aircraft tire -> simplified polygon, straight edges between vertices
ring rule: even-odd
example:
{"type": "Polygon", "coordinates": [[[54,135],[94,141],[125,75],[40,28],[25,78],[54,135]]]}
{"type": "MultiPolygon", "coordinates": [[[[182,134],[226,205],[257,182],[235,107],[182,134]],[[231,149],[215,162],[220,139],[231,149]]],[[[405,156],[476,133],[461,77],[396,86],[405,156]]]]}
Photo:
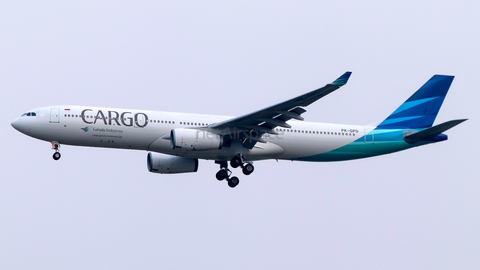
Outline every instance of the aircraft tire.
{"type": "Polygon", "coordinates": [[[254,166],[252,164],[248,163],[246,163],[243,167],[242,172],[244,173],[242,174],[249,175],[254,171],[254,166]]]}
{"type": "Polygon", "coordinates": [[[233,177],[229,179],[228,180],[228,186],[232,188],[236,187],[239,183],[239,179],[238,178],[234,176],[235,177],[233,177]]]}
{"type": "Polygon", "coordinates": [[[233,158],[230,162],[231,167],[235,168],[239,167],[242,163],[242,159],[239,157],[237,156],[233,158]]]}
{"type": "Polygon", "coordinates": [[[227,178],[228,176],[227,171],[223,169],[219,170],[216,174],[216,176],[217,180],[221,181],[227,178]]]}
{"type": "Polygon", "coordinates": [[[59,152],[55,152],[53,155],[53,159],[55,160],[59,160],[61,158],[61,154],[59,152]]]}

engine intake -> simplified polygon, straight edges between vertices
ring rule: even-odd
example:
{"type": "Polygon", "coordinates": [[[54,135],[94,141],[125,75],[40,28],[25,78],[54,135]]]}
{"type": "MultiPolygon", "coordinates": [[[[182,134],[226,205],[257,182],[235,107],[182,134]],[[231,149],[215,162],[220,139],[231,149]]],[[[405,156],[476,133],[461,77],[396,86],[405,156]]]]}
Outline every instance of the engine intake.
{"type": "Polygon", "coordinates": [[[197,172],[198,168],[198,159],[187,158],[157,153],[149,152],[147,156],[147,167],[149,171],[153,173],[168,174],[180,173],[197,172]]]}
{"type": "Polygon", "coordinates": [[[193,129],[172,129],[170,135],[172,149],[182,149],[188,151],[197,151],[214,150],[222,148],[222,141],[221,136],[210,132],[201,130],[193,129]]]}

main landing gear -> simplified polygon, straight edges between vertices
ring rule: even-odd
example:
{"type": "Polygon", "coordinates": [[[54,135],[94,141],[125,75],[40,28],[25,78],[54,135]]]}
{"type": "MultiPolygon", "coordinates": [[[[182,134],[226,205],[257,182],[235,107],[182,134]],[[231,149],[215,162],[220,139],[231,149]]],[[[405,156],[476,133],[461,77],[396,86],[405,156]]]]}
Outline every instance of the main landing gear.
{"type": "MultiPolygon", "coordinates": [[[[216,174],[216,176],[217,180],[221,181],[226,179],[229,187],[233,188],[237,186],[239,183],[239,178],[234,176],[230,177],[232,173],[228,168],[228,162],[226,161],[216,161],[215,163],[219,164],[220,165],[220,169],[216,174]]],[[[233,158],[230,162],[231,167],[233,168],[242,167],[242,171],[245,175],[249,175],[254,171],[254,167],[251,163],[247,163],[243,160],[242,156],[238,155],[233,158]]]]}
{"type": "Polygon", "coordinates": [[[59,151],[60,145],[57,141],[53,141],[51,142],[52,146],[52,149],[56,150],[55,151],[55,153],[53,155],[53,159],[55,160],[59,160],[61,157],[61,155],[59,151]]]}

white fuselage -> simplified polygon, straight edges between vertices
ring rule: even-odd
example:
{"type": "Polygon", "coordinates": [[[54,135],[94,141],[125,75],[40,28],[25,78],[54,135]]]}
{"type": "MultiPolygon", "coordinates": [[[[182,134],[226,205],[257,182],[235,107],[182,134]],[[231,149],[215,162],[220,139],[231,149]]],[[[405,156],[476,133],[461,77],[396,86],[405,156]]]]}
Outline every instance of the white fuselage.
{"type": "Polygon", "coordinates": [[[172,149],[169,135],[171,130],[177,128],[191,128],[208,130],[208,125],[233,118],[228,116],[223,116],[122,109],[77,106],[54,106],[39,108],[31,111],[37,115],[31,117],[25,116],[17,119],[11,123],[18,130],[37,139],[69,145],[129,149],[144,150],[179,156],[203,159],[222,160],[229,160],[241,151],[246,160],[251,161],[265,159],[294,159],[328,152],[353,142],[372,130],[372,127],[348,125],[305,122],[294,120],[289,121],[291,128],[274,128],[278,135],[266,134],[262,137],[267,143],[258,142],[252,149],[243,148],[235,143],[217,150],[199,151],[186,151],[182,149],[172,149]]]}

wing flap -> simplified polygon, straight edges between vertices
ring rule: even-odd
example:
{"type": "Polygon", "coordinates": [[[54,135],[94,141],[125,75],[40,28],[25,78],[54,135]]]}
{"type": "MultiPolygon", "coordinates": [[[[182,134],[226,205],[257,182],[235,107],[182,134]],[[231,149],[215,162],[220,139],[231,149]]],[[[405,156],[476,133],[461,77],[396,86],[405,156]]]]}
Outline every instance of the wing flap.
{"type": "Polygon", "coordinates": [[[295,119],[303,122],[304,118],[300,116],[301,115],[295,112],[287,111],[278,111],[275,113],[278,113],[280,117],[281,116],[285,116],[281,118],[284,119],[289,119],[283,121],[287,121],[291,119],[295,119]]]}
{"type": "Polygon", "coordinates": [[[291,128],[291,126],[284,121],[280,120],[276,118],[264,118],[260,120],[264,122],[268,125],[272,127],[278,126],[286,128],[291,128]]]}

